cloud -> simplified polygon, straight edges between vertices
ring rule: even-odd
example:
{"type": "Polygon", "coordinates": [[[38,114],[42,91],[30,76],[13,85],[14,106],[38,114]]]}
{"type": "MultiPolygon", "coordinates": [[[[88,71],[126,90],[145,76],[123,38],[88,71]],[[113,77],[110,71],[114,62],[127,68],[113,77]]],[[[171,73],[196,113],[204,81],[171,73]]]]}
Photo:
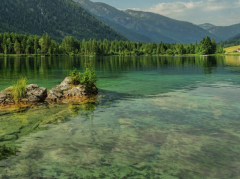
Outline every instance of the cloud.
{"type": "Polygon", "coordinates": [[[239,19],[240,15],[239,9],[240,5],[240,0],[228,0],[230,1],[222,0],[201,0],[184,2],[183,0],[181,1],[170,2],[164,3],[160,3],[155,5],[148,9],[142,9],[142,10],[156,13],[170,17],[175,19],[189,21],[196,24],[208,22],[212,23],[216,25],[232,25],[229,23],[240,23],[239,19]],[[235,16],[231,15],[234,14],[235,16]]]}

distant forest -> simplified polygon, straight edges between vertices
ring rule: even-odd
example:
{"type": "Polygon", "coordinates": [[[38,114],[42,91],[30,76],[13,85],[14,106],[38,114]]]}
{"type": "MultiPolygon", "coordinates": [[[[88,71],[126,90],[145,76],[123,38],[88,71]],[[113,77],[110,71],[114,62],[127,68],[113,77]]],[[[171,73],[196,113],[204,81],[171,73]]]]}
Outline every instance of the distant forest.
{"type": "Polygon", "coordinates": [[[21,54],[56,55],[62,54],[71,55],[100,55],[104,56],[113,55],[121,55],[125,56],[130,55],[136,56],[143,55],[164,55],[197,54],[210,54],[223,53],[223,49],[216,44],[215,40],[208,37],[203,38],[199,44],[196,41],[195,44],[173,44],[165,43],[161,42],[157,44],[155,42],[147,43],[136,42],[117,40],[111,41],[104,39],[103,41],[94,39],[86,41],[86,40],[79,41],[70,36],[67,36],[63,39],[61,45],[55,41],[47,34],[43,34],[43,36],[30,35],[30,36],[22,34],[10,33],[2,33],[0,36],[0,54],[21,54]]]}
{"type": "Polygon", "coordinates": [[[240,45],[240,34],[239,34],[234,37],[230,39],[219,43],[219,47],[220,46],[224,48],[227,48],[228,47],[240,45]]]}

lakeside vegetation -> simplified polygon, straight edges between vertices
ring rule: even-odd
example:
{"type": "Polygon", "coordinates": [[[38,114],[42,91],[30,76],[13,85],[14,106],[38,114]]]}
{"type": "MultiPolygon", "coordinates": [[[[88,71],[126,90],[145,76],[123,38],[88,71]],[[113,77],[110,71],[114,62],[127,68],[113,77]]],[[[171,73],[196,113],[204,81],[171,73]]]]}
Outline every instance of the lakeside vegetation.
{"type": "Polygon", "coordinates": [[[15,102],[15,103],[20,102],[18,101],[26,96],[26,92],[27,78],[25,77],[20,77],[13,85],[11,89],[11,94],[15,102]]]}
{"type": "Polygon", "coordinates": [[[29,54],[40,55],[67,55],[71,56],[76,55],[98,55],[103,56],[116,55],[125,56],[132,55],[130,56],[151,55],[172,55],[193,54],[197,54],[201,55],[222,53],[225,51],[221,47],[216,44],[215,40],[208,37],[203,38],[199,44],[198,44],[196,40],[195,44],[172,44],[160,42],[158,44],[154,42],[148,43],[135,42],[118,40],[110,41],[106,39],[98,41],[94,39],[86,41],[86,40],[79,41],[75,39],[71,36],[67,36],[63,39],[61,45],[55,41],[47,34],[43,34],[43,36],[30,35],[30,36],[22,34],[10,33],[2,33],[0,36],[0,54],[4,55],[15,54],[19,55],[24,54],[31,55],[29,54]]]}

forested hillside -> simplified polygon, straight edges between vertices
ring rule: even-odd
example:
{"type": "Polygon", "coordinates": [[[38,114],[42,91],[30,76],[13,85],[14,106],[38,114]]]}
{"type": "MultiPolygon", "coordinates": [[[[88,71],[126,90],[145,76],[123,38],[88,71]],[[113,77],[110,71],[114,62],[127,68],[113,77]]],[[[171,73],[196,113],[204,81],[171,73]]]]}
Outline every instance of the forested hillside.
{"type": "Polygon", "coordinates": [[[228,47],[240,45],[240,34],[236,35],[235,37],[231,38],[228,40],[224,41],[218,44],[220,45],[220,46],[225,48],[228,47]]]}
{"type": "Polygon", "coordinates": [[[216,26],[209,29],[207,30],[214,35],[215,35],[222,38],[224,40],[228,40],[228,39],[233,37],[240,33],[240,23],[238,24],[236,24],[228,26],[216,26]]]}
{"type": "Polygon", "coordinates": [[[149,42],[149,41],[158,43],[161,41],[168,43],[193,43],[197,40],[200,41],[204,37],[209,36],[213,38],[217,41],[221,41],[221,38],[213,35],[207,31],[191,23],[182,21],[175,20],[161,15],[152,13],[136,11],[129,10],[125,11],[122,11],[103,3],[94,3],[89,0],[73,0],[83,6],[87,11],[91,13],[96,17],[102,20],[117,31],[122,33],[125,36],[134,41],[145,42],[149,42]],[[130,32],[134,32],[136,34],[133,39],[130,32]]]}
{"type": "MultiPolygon", "coordinates": [[[[149,12],[136,11],[130,10],[126,10],[125,13],[126,13],[140,20],[141,20],[142,23],[147,24],[148,28],[141,32],[147,34],[153,39],[161,39],[162,36],[166,38],[171,39],[172,43],[193,43],[197,40],[198,42],[204,38],[204,37],[208,36],[215,39],[216,41],[220,41],[220,38],[211,34],[205,30],[199,27],[198,26],[188,22],[175,20],[161,15],[149,12]]],[[[137,27],[133,27],[133,28],[138,29],[137,27]]]]}
{"type": "Polygon", "coordinates": [[[54,39],[60,42],[66,36],[70,35],[79,40],[86,39],[102,39],[116,40],[114,39],[123,40],[127,39],[85,11],[82,7],[71,0],[1,0],[0,11],[0,32],[12,32],[32,34],[37,35],[41,35],[46,32],[54,39]]]}
{"type": "Polygon", "coordinates": [[[132,41],[145,42],[151,42],[152,40],[148,37],[143,34],[139,34],[139,33],[126,27],[120,23],[119,23],[117,19],[120,19],[124,17],[126,19],[134,19],[133,17],[129,16],[122,11],[119,10],[113,7],[103,3],[99,3],[97,2],[95,3],[91,1],[87,0],[74,0],[75,2],[79,4],[90,13],[96,17],[100,20],[104,22],[114,29],[118,32],[122,34],[127,38],[132,41]]]}

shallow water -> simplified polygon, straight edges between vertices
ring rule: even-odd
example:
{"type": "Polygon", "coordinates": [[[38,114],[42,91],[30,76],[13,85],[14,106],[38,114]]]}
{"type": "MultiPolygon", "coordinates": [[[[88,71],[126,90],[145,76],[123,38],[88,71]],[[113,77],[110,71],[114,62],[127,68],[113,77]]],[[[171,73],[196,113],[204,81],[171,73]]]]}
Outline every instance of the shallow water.
{"type": "MultiPolygon", "coordinates": [[[[17,148],[18,153],[0,161],[0,178],[128,178],[193,179],[219,179],[240,178],[240,119],[239,115],[240,107],[240,57],[210,57],[206,58],[194,57],[146,57],[132,58],[106,57],[104,58],[90,58],[99,78],[98,85],[100,91],[95,104],[86,104],[72,105],[68,104],[56,105],[42,105],[28,109],[21,109],[13,111],[0,111],[0,146],[6,145],[10,150],[17,148]]],[[[20,75],[28,77],[29,81],[50,88],[62,81],[69,71],[75,67],[82,70],[88,58],[84,57],[80,58],[58,57],[60,58],[4,58],[0,59],[1,90],[11,85],[20,75]]]]}

